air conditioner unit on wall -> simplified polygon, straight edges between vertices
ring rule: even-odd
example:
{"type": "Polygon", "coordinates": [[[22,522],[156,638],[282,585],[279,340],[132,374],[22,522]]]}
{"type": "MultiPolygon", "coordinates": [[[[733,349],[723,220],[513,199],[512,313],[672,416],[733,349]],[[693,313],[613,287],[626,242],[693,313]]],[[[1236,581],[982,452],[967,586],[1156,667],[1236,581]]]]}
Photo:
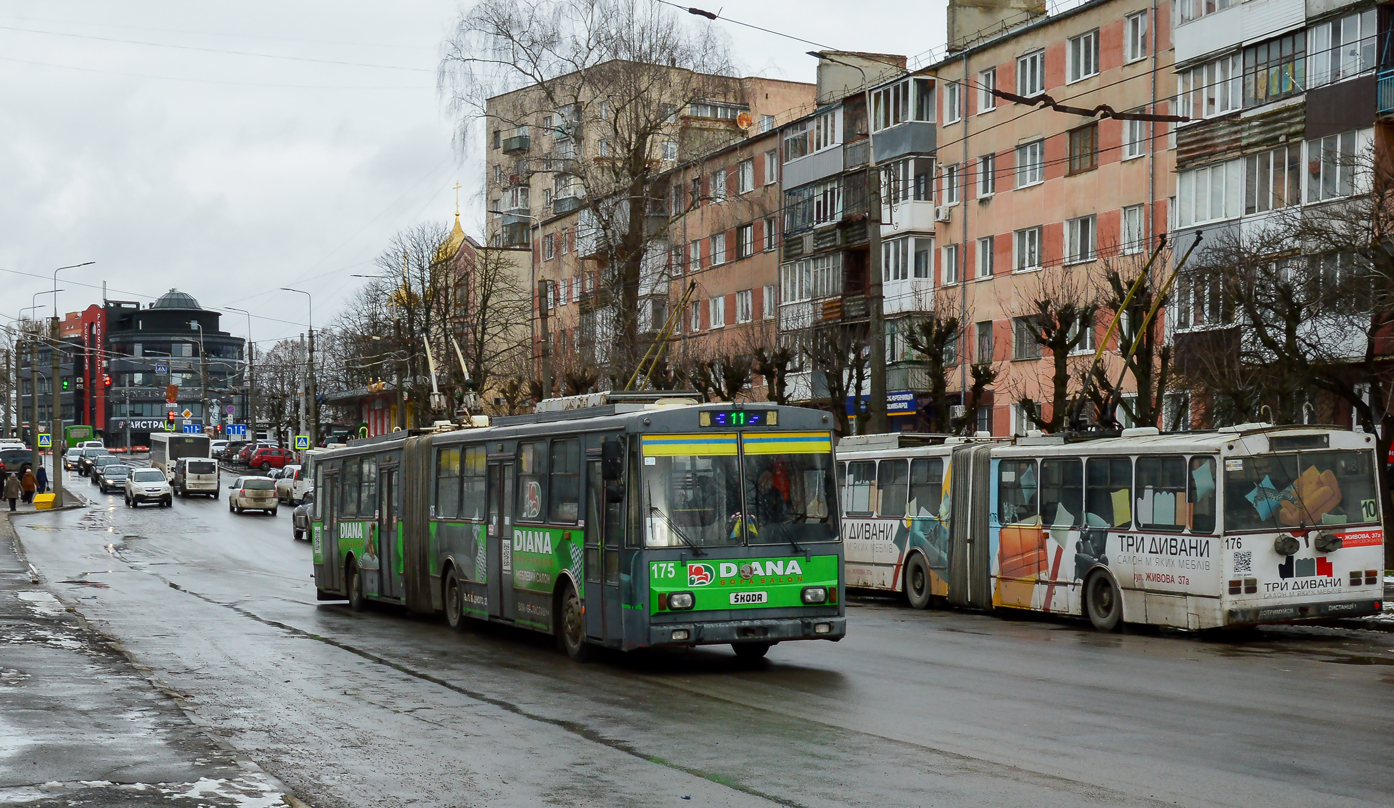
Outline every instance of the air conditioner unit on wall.
{"type": "Polygon", "coordinates": [[[951,206],[935,206],[935,221],[938,222],[947,223],[951,221],[951,206]]]}

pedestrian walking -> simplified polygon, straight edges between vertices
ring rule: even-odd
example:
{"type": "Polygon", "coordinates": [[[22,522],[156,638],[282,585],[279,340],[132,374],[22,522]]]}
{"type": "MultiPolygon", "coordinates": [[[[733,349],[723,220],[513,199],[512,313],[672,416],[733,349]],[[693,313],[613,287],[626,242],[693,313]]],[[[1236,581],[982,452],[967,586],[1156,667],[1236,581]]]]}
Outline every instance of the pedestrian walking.
{"type": "Polygon", "coordinates": [[[21,484],[16,474],[4,472],[5,477],[4,482],[3,494],[4,498],[8,500],[10,511],[16,511],[16,502],[22,492],[21,484]]]}
{"type": "Polygon", "coordinates": [[[48,476],[46,468],[42,465],[38,468],[36,476],[37,493],[42,494],[47,492],[48,488],[48,476]]]}
{"type": "Polygon", "coordinates": [[[20,481],[22,492],[22,500],[27,504],[32,503],[37,485],[37,481],[32,469],[26,469],[20,481]]]}

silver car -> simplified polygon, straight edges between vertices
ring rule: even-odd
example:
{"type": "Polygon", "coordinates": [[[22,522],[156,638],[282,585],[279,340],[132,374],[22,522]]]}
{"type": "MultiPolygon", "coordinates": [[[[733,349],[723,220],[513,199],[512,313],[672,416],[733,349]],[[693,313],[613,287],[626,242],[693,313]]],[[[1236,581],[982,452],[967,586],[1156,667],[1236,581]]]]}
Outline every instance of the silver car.
{"type": "Polygon", "coordinates": [[[237,478],[229,488],[229,510],[236,513],[242,513],[246,510],[262,510],[275,517],[279,505],[274,486],[274,481],[267,477],[259,476],[245,476],[237,478]]]}

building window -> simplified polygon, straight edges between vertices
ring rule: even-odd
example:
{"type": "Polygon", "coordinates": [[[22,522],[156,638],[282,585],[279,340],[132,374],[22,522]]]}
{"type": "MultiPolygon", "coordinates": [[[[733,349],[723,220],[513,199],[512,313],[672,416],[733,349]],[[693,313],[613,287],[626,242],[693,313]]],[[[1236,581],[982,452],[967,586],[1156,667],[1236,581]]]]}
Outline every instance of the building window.
{"type": "Polygon", "coordinates": [[[1313,26],[1307,33],[1308,71],[1308,89],[1349,78],[1374,69],[1376,65],[1376,9],[1372,7],[1358,13],[1335,19],[1313,26]]]}
{"type": "Polygon", "coordinates": [[[1243,102],[1246,107],[1266,103],[1302,92],[1308,84],[1307,73],[1306,45],[1308,38],[1308,32],[1299,31],[1256,45],[1245,48],[1243,55],[1243,102]]]}
{"type": "Polygon", "coordinates": [[[764,175],[763,180],[765,185],[771,185],[778,181],[778,157],[777,150],[772,149],[765,152],[763,156],[764,161],[763,166],[763,171],[764,175]]]}
{"type": "Polygon", "coordinates": [[[1146,11],[1125,17],[1125,61],[1132,62],[1144,58],[1148,53],[1147,30],[1148,15],[1146,11]]]}
{"type": "Polygon", "coordinates": [[[716,296],[709,299],[709,327],[713,329],[725,327],[725,296],[716,296]]]}
{"type": "Polygon", "coordinates": [[[754,250],[754,237],[753,224],[746,224],[737,228],[737,258],[746,258],[753,254],[754,250]]]}
{"type": "Polygon", "coordinates": [[[1236,159],[1188,171],[1179,172],[1177,188],[1177,224],[1181,227],[1234,218],[1240,216],[1242,160],[1236,159]]]}
{"type": "Polygon", "coordinates": [[[1300,146],[1294,144],[1247,157],[1245,175],[1245,214],[1260,213],[1293,205],[1300,204],[1301,163],[1300,146]]]}
{"type": "Polygon", "coordinates": [[[961,85],[956,82],[945,83],[944,104],[944,124],[950,124],[955,123],[961,119],[961,85]]]}
{"type": "Polygon", "coordinates": [[[744,290],[736,292],[735,296],[736,312],[736,323],[741,324],[752,322],[753,317],[753,290],[744,290]]]}
{"type": "Polygon", "coordinates": [[[676,141],[664,141],[662,144],[662,159],[668,161],[676,161],[678,149],[676,141]]]}
{"type": "Polygon", "coordinates": [[[726,198],[726,170],[723,168],[712,173],[710,179],[711,197],[714,202],[723,202],[726,198]]]}
{"type": "Polygon", "coordinates": [[[1033,96],[1044,92],[1044,50],[1020,56],[1016,62],[1016,80],[1017,94],[1024,96],[1033,96]]]}
{"type": "Polygon", "coordinates": [[[741,162],[738,166],[738,194],[744,194],[753,190],[755,186],[754,173],[754,162],[752,158],[741,162]]]}
{"type": "Polygon", "coordinates": [[[1068,54],[1068,82],[1076,82],[1098,74],[1099,70],[1099,42],[1098,31],[1096,30],[1068,40],[1067,50],[1068,54]]]}
{"type": "Polygon", "coordinates": [[[910,239],[906,238],[882,241],[882,266],[883,282],[897,281],[908,279],[910,270],[909,264],[910,260],[909,251],[910,239]]]}
{"type": "Polygon", "coordinates": [[[959,250],[959,245],[948,245],[943,248],[943,268],[944,284],[955,284],[959,282],[960,269],[959,264],[960,255],[959,250]]]}
{"type": "Polygon", "coordinates": [[[915,238],[915,242],[913,261],[913,277],[919,279],[927,279],[931,277],[930,268],[934,245],[934,238],[915,238]]]}
{"type": "Polygon", "coordinates": [[[982,198],[992,196],[995,192],[995,155],[990,155],[981,156],[978,161],[978,196],[982,198]]]}
{"type": "Polygon", "coordinates": [[[495,129],[492,133],[492,148],[496,150],[501,148],[501,130],[495,129]]]}
{"type": "Polygon", "coordinates": [[[1356,175],[1358,171],[1357,157],[1368,151],[1372,130],[1351,131],[1306,142],[1308,171],[1306,201],[1311,203],[1349,196],[1357,191],[1356,175]]]}
{"type": "Polygon", "coordinates": [[[993,276],[995,258],[994,254],[995,236],[988,236],[977,239],[977,278],[987,278],[993,276]]]}
{"type": "Polygon", "coordinates": [[[548,260],[555,258],[555,246],[553,234],[548,233],[544,238],[543,244],[544,246],[544,258],[548,260]]]}
{"type": "Polygon", "coordinates": [[[1097,167],[1098,144],[1098,124],[1093,123],[1069,131],[1069,174],[1076,174],[1091,170],[1097,167]]]}
{"type": "Polygon", "coordinates": [[[1147,132],[1148,122],[1132,120],[1123,120],[1123,159],[1127,160],[1143,156],[1145,151],[1145,142],[1147,138],[1147,132]]]}
{"type": "Polygon", "coordinates": [[[770,284],[764,286],[762,290],[762,315],[763,319],[771,319],[775,316],[777,300],[776,299],[776,285],[770,284]]]}
{"type": "Polygon", "coordinates": [[[569,228],[565,228],[561,231],[560,238],[560,254],[564,255],[569,252],[570,240],[570,233],[569,228]]]}
{"type": "Polygon", "coordinates": [[[700,301],[692,301],[690,305],[689,314],[689,331],[694,333],[701,331],[701,305],[700,301]]]}
{"type": "Polygon", "coordinates": [[[950,205],[957,204],[959,200],[959,166],[956,164],[944,166],[943,179],[943,192],[942,197],[945,205],[950,205]]]}
{"type": "Polygon", "coordinates": [[[671,248],[670,253],[670,269],[673,274],[678,275],[683,274],[686,255],[686,248],[682,245],[671,248]]]}
{"type": "Polygon", "coordinates": [[[1016,147],[1016,188],[1022,188],[1041,183],[1044,179],[1044,140],[1040,140],[1016,147]]]}
{"type": "Polygon", "coordinates": [[[1070,341],[1079,338],[1079,341],[1071,351],[1072,354],[1093,353],[1096,349],[1096,335],[1093,315],[1083,314],[1071,327],[1069,335],[1070,341]],[[1080,337],[1080,330],[1083,329],[1083,336],[1080,337]]]}
{"type": "Polygon", "coordinates": [[[996,72],[995,67],[978,73],[979,95],[979,114],[991,111],[996,108],[996,96],[992,93],[996,88],[996,72]]]}
{"type": "Polygon", "coordinates": [[[1014,271],[1029,271],[1041,268],[1041,257],[1042,227],[1033,227],[1015,231],[1014,236],[1014,271]]]}
{"type": "Polygon", "coordinates": [[[693,240],[689,245],[689,263],[692,271],[696,271],[701,269],[701,240],[693,240]]]}
{"type": "Polygon", "coordinates": [[[975,360],[979,364],[989,363],[993,361],[993,321],[983,321],[975,324],[976,348],[975,360]]]}
{"type": "Polygon", "coordinates": [[[842,200],[840,183],[836,178],[813,186],[812,208],[814,225],[840,220],[842,216],[842,200]]]}
{"type": "Polygon", "coordinates": [[[780,299],[782,303],[794,303],[806,300],[830,297],[841,294],[843,287],[841,253],[830,254],[784,264],[781,270],[782,289],[780,299]]]}
{"type": "Polygon", "coordinates": [[[763,219],[763,251],[769,252],[774,250],[777,244],[776,229],[777,217],[770,216],[763,219]]]}
{"type": "Polygon", "coordinates": [[[1122,210],[1122,236],[1121,253],[1126,254],[1142,253],[1146,245],[1146,240],[1144,232],[1144,206],[1140,204],[1126,207],[1122,210]]]}
{"type": "Polygon", "coordinates": [[[805,121],[790,126],[783,134],[785,162],[791,161],[806,156],[809,152],[809,132],[810,126],[809,122],[805,121]]]}
{"type": "Polygon", "coordinates": [[[1177,102],[1179,114],[1195,119],[1210,118],[1237,110],[1241,107],[1242,72],[1240,54],[1233,54],[1197,66],[1179,73],[1177,102]]]}
{"type": "Polygon", "coordinates": [[[1096,216],[1090,215],[1066,221],[1066,238],[1065,263],[1077,263],[1095,260],[1096,248],[1096,216]]]}
{"type": "Polygon", "coordinates": [[[1037,337],[1037,330],[1031,317],[1019,317],[1013,319],[1013,360],[1026,360],[1039,358],[1041,354],[1040,344],[1037,337]]]}
{"type": "Polygon", "coordinates": [[[834,110],[817,116],[812,123],[810,151],[814,153],[840,144],[839,129],[840,110],[834,110]]]}
{"type": "Polygon", "coordinates": [[[872,92],[872,131],[878,131],[910,121],[934,121],[934,92],[931,80],[922,78],[905,80],[872,92]]]}
{"type": "Polygon", "coordinates": [[[726,262],[726,233],[723,232],[710,237],[710,266],[716,266],[726,262]]]}
{"type": "Polygon", "coordinates": [[[760,120],[760,133],[766,133],[772,130],[775,124],[775,117],[772,115],[762,114],[760,120]]]}
{"type": "Polygon", "coordinates": [[[1230,7],[1233,0],[1178,0],[1177,4],[1181,23],[1189,22],[1202,17],[1222,11],[1230,7]]]}

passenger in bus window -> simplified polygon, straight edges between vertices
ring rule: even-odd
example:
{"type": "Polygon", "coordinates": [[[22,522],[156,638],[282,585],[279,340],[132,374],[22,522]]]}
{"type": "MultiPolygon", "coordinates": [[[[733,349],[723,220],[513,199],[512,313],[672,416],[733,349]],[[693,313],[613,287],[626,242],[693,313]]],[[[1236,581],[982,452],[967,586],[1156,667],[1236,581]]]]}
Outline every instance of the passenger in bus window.
{"type": "Polygon", "coordinates": [[[774,475],[772,471],[767,469],[759,474],[754,505],[757,519],[759,524],[780,523],[784,521],[788,508],[788,504],[783,494],[774,484],[774,475]]]}

